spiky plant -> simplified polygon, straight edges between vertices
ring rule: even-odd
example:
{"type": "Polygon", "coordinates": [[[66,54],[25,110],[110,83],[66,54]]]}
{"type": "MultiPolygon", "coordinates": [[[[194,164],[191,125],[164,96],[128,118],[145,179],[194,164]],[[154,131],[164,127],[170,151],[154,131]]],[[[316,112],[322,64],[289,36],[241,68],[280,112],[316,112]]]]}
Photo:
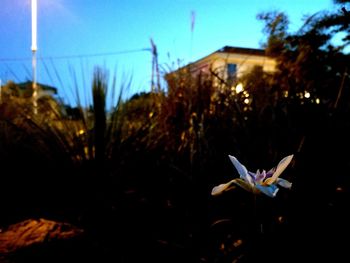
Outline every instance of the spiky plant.
{"type": "MultiPolygon", "coordinates": [[[[40,192],[50,195],[47,200],[51,200],[59,206],[56,210],[50,205],[51,215],[63,213],[64,208],[59,203],[65,201],[68,209],[73,213],[72,217],[79,217],[88,204],[83,196],[89,198],[95,195],[94,191],[103,184],[107,184],[107,173],[113,173],[106,170],[108,159],[119,140],[117,112],[121,102],[121,96],[116,105],[113,105],[116,113],[108,117],[106,106],[106,99],[108,84],[108,74],[99,67],[95,71],[92,86],[92,106],[78,104],[75,109],[80,113],[73,119],[67,115],[62,104],[60,108],[47,100],[38,102],[39,106],[38,114],[33,114],[31,102],[20,104],[17,99],[9,100],[1,105],[2,112],[1,123],[4,128],[1,132],[2,154],[3,159],[8,160],[9,169],[14,171],[11,181],[17,178],[17,183],[24,189],[23,193],[14,191],[18,198],[26,198],[25,194],[33,191],[33,196],[40,196],[39,184],[42,184],[45,190],[40,192]],[[8,110],[16,108],[16,114],[8,110]],[[12,148],[17,150],[11,151],[5,151],[12,148]],[[23,185],[23,180],[29,182],[23,185]],[[76,208],[69,208],[70,204],[76,208]]],[[[33,201],[27,205],[46,213],[45,208],[33,201]]],[[[97,192],[104,192],[99,188],[97,192]]]]}

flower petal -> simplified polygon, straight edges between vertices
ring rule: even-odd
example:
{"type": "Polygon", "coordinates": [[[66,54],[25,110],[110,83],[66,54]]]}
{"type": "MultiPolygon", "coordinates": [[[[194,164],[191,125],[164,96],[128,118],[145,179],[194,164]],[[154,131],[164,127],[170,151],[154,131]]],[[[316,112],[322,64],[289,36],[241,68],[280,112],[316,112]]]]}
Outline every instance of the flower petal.
{"type": "Polygon", "coordinates": [[[276,167],[273,167],[273,168],[269,170],[266,174],[266,178],[270,178],[275,172],[276,171],[276,167]]]}
{"type": "Polygon", "coordinates": [[[263,182],[268,185],[269,185],[273,184],[283,171],[284,171],[291,161],[294,155],[289,155],[281,160],[277,166],[276,169],[275,173],[271,176],[273,177],[268,178],[263,182]]]}
{"type": "Polygon", "coordinates": [[[263,182],[264,178],[265,180],[266,174],[265,170],[263,170],[260,174],[260,172],[256,174],[255,180],[258,184],[259,183],[263,182]]]}
{"type": "Polygon", "coordinates": [[[285,188],[290,189],[292,187],[292,183],[286,180],[281,178],[277,178],[276,183],[277,184],[285,188]]]}
{"type": "Polygon", "coordinates": [[[266,186],[260,185],[256,185],[256,188],[266,195],[270,197],[275,197],[279,189],[275,184],[271,184],[273,185],[266,186]]]}
{"type": "Polygon", "coordinates": [[[240,163],[234,156],[229,155],[229,157],[231,161],[235,167],[238,172],[240,176],[240,178],[244,179],[244,180],[250,184],[250,186],[254,186],[254,182],[252,177],[248,174],[248,171],[245,166],[240,163]]]}
{"type": "Polygon", "coordinates": [[[215,186],[212,190],[211,195],[216,196],[221,194],[225,191],[231,190],[232,188],[236,188],[234,187],[236,186],[232,185],[234,180],[236,179],[234,179],[227,183],[218,185],[219,186],[215,186]]]}
{"type": "Polygon", "coordinates": [[[253,186],[249,183],[243,179],[239,178],[237,178],[231,181],[231,182],[239,186],[245,190],[249,192],[256,193],[255,188],[254,186],[253,186]]]}

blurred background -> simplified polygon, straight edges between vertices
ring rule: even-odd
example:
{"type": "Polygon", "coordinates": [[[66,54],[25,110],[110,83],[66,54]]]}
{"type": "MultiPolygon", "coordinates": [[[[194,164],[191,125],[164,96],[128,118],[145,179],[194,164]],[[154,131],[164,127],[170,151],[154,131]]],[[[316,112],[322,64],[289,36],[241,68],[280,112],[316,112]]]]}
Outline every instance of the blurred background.
{"type": "Polygon", "coordinates": [[[57,262],[89,259],[102,262],[251,262],[284,262],[328,260],[343,263],[347,243],[342,241],[348,236],[349,160],[349,56],[347,52],[349,41],[350,1],[342,0],[310,2],[266,1],[218,1],[214,3],[203,1],[116,1],[112,3],[91,1],[13,1],[3,0],[1,31],[0,76],[1,81],[0,114],[0,230],[0,261],[7,262],[57,262]],[[227,156],[234,155],[251,171],[273,168],[284,157],[294,153],[294,158],[281,176],[294,184],[290,190],[281,188],[275,198],[249,192],[238,187],[219,196],[211,196],[212,188],[240,176],[227,156]],[[47,227],[36,227],[37,222],[47,227]]]}

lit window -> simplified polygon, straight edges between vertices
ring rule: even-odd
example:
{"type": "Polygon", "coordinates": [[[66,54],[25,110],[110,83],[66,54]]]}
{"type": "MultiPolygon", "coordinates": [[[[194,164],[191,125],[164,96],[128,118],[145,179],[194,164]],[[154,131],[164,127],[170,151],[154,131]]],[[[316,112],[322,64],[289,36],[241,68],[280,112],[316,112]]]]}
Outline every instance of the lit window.
{"type": "Polygon", "coordinates": [[[227,66],[227,81],[230,82],[234,81],[236,77],[237,69],[237,64],[228,63],[227,66]]]}

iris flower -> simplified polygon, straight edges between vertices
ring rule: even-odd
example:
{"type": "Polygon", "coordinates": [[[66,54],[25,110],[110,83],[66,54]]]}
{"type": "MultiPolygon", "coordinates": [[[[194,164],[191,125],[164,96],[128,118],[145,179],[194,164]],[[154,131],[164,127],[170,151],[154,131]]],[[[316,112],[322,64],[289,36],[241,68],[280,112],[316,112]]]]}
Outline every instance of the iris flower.
{"type": "Polygon", "coordinates": [[[290,189],[293,184],[288,181],[279,177],[289,164],[294,156],[292,155],[287,156],[280,161],[277,166],[268,171],[262,170],[262,172],[259,170],[255,173],[248,171],[245,166],[240,163],[234,156],[228,155],[231,161],[240,175],[240,178],[236,178],[227,183],[218,185],[212,189],[212,195],[215,196],[232,189],[237,185],[250,192],[255,193],[253,194],[263,193],[270,197],[275,197],[279,189],[278,186],[290,189]]]}

